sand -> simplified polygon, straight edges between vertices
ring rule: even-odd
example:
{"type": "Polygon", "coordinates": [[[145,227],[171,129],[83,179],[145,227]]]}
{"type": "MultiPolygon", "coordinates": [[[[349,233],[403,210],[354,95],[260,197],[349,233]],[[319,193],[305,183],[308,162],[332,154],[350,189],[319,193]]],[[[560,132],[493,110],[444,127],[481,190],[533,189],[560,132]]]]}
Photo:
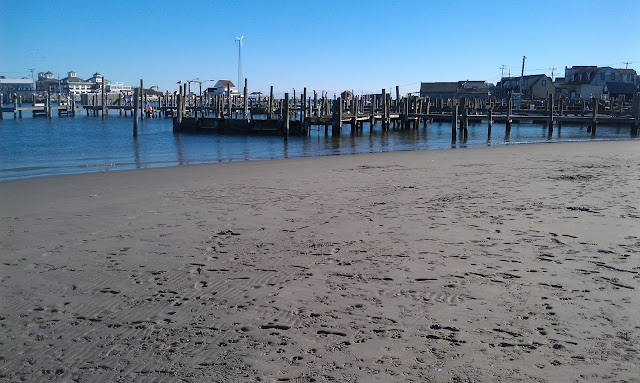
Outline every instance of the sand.
{"type": "Polygon", "coordinates": [[[392,153],[222,164],[62,176],[0,183],[0,381],[57,381],[315,382],[581,381],[640,382],[640,141],[524,145],[512,147],[392,153]]]}

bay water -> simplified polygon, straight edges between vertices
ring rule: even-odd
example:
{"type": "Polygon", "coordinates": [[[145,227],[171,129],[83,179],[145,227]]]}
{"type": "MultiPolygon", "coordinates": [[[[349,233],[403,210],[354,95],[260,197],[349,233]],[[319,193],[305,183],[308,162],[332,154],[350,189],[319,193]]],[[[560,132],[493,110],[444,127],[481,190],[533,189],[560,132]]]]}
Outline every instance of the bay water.
{"type": "MultiPolygon", "coordinates": [[[[249,161],[392,151],[450,149],[566,141],[586,141],[593,140],[585,125],[563,125],[562,129],[555,128],[550,138],[545,126],[525,122],[513,124],[508,136],[504,124],[493,124],[491,139],[488,139],[488,127],[486,123],[470,124],[468,138],[463,142],[458,131],[458,139],[452,143],[450,122],[444,123],[431,122],[416,129],[393,128],[384,133],[380,124],[374,125],[372,132],[366,122],[363,130],[351,135],[350,125],[345,124],[342,135],[336,137],[324,134],[324,127],[313,127],[309,137],[290,137],[288,143],[280,136],[258,135],[198,134],[173,133],[171,119],[160,118],[146,119],[140,122],[137,139],[132,136],[132,118],[112,114],[104,118],[85,115],[81,109],[75,117],[32,118],[26,111],[23,119],[14,119],[12,114],[6,113],[0,123],[0,181],[55,175],[211,163],[237,161],[249,161]]],[[[598,126],[596,140],[631,140],[630,126],[598,126]]]]}

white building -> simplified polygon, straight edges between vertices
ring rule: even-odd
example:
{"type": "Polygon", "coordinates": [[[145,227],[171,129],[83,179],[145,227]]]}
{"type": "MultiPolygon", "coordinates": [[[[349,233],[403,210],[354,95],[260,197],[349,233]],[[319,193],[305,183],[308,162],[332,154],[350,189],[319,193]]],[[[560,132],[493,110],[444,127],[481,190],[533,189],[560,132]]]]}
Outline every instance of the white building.
{"type": "Polygon", "coordinates": [[[132,94],[133,90],[132,86],[125,85],[121,82],[117,82],[109,84],[108,88],[110,93],[115,93],[132,94]]]}
{"type": "Polygon", "coordinates": [[[77,95],[89,93],[93,88],[94,84],[90,81],[86,81],[78,77],[75,71],[69,71],[67,77],[61,80],[63,90],[70,95],[77,95]]]}

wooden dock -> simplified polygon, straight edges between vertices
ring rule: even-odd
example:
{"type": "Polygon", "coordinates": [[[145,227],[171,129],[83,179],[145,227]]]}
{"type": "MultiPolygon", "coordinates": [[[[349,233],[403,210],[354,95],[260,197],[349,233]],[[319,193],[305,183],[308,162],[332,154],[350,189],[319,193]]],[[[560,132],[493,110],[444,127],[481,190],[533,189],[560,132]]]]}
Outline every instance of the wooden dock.
{"type": "Polygon", "coordinates": [[[55,111],[60,116],[66,115],[67,116],[75,115],[76,110],[76,106],[69,96],[64,99],[59,98],[57,104],[53,103],[51,95],[49,93],[42,103],[38,103],[35,95],[32,96],[30,104],[23,103],[22,96],[14,95],[11,106],[7,107],[4,104],[3,95],[0,95],[0,121],[4,118],[4,113],[11,113],[14,115],[14,119],[23,117],[23,112],[31,112],[33,117],[43,116],[44,117],[51,118],[55,111]]]}
{"type": "MultiPolygon", "coordinates": [[[[337,136],[342,134],[344,125],[349,125],[352,133],[362,129],[366,123],[371,130],[375,124],[380,122],[384,131],[389,130],[391,125],[403,128],[415,128],[425,121],[452,122],[452,140],[456,139],[458,133],[466,137],[470,123],[487,123],[489,137],[494,123],[504,123],[508,134],[513,123],[526,122],[544,124],[551,135],[555,126],[561,128],[563,124],[579,124],[588,126],[588,132],[595,137],[598,125],[629,126],[631,137],[637,137],[640,109],[640,94],[636,94],[631,102],[623,100],[557,100],[551,95],[545,100],[521,100],[521,109],[513,109],[512,100],[492,97],[486,100],[461,98],[457,99],[432,99],[411,95],[401,97],[396,86],[396,98],[392,99],[384,89],[378,94],[328,99],[324,94],[320,99],[314,90],[313,97],[307,96],[306,87],[299,98],[290,99],[288,92],[283,99],[273,99],[273,89],[270,96],[264,99],[250,100],[246,97],[232,97],[229,92],[210,99],[189,98],[185,93],[186,88],[181,88],[175,104],[174,131],[206,133],[211,132],[262,133],[267,132],[282,135],[286,138],[290,135],[309,135],[311,127],[323,127],[326,135],[331,126],[331,134],[337,136]]],[[[244,96],[248,92],[245,84],[244,96]]]]}
{"type": "MultiPolygon", "coordinates": [[[[635,94],[632,101],[622,99],[606,100],[591,99],[587,100],[557,100],[551,95],[545,100],[521,100],[519,109],[514,109],[512,98],[500,99],[493,97],[486,99],[432,99],[410,94],[402,97],[397,86],[394,98],[383,89],[379,94],[329,98],[327,94],[308,93],[305,87],[299,95],[286,93],[282,99],[274,98],[272,86],[268,97],[249,98],[246,79],[242,94],[233,94],[229,89],[215,96],[187,95],[187,85],[181,85],[179,92],[155,94],[145,91],[142,80],[134,95],[95,93],[83,95],[81,108],[89,115],[105,117],[110,113],[134,117],[134,135],[138,119],[157,117],[173,118],[173,131],[178,132],[206,133],[269,134],[281,135],[286,139],[291,135],[309,135],[312,128],[323,129],[327,136],[331,126],[331,136],[342,135],[344,125],[349,125],[352,133],[362,130],[366,124],[372,131],[375,124],[380,123],[384,132],[392,126],[406,129],[415,128],[426,122],[451,122],[453,142],[457,136],[467,137],[469,123],[487,123],[489,138],[494,123],[504,124],[508,134],[513,123],[526,122],[546,125],[551,136],[554,127],[562,128],[562,124],[585,124],[592,137],[596,136],[597,127],[601,125],[629,126],[631,137],[637,137],[640,111],[640,93],[635,94]]],[[[21,97],[14,97],[11,107],[2,107],[2,113],[13,113],[15,118],[22,118],[22,111],[31,111],[35,117],[41,115],[51,118],[54,110],[60,115],[76,115],[76,101],[67,97],[67,101],[54,106],[48,94],[44,103],[23,105],[21,97]]]]}

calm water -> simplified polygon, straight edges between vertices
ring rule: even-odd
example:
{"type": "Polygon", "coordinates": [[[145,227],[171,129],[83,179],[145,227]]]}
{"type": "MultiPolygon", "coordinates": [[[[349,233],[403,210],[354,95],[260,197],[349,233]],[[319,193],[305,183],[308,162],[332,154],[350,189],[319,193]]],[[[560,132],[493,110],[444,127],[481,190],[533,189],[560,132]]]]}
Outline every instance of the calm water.
{"type": "MultiPolygon", "coordinates": [[[[586,126],[563,126],[561,130],[555,128],[552,139],[547,138],[547,130],[541,125],[523,123],[512,125],[510,137],[505,136],[505,124],[493,124],[491,141],[487,139],[487,124],[470,124],[468,142],[451,143],[451,123],[429,123],[426,129],[421,124],[419,129],[393,129],[383,133],[380,124],[375,125],[371,134],[366,123],[362,132],[350,135],[350,125],[345,125],[342,137],[324,136],[324,128],[313,129],[310,137],[291,137],[288,143],[278,136],[262,136],[173,134],[171,119],[146,119],[140,123],[138,139],[132,138],[132,118],[109,116],[104,120],[99,117],[88,117],[81,113],[74,117],[32,118],[26,113],[23,119],[13,119],[13,114],[5,113],[0,125],[0,181],[65,174],[222,162],[261,160],[387,151],[444,149],[509,145],[524,143],[591,140],[586,126]]],[[[597,140],[630,140],[630,127],[599,126],[597,140]]]]}

